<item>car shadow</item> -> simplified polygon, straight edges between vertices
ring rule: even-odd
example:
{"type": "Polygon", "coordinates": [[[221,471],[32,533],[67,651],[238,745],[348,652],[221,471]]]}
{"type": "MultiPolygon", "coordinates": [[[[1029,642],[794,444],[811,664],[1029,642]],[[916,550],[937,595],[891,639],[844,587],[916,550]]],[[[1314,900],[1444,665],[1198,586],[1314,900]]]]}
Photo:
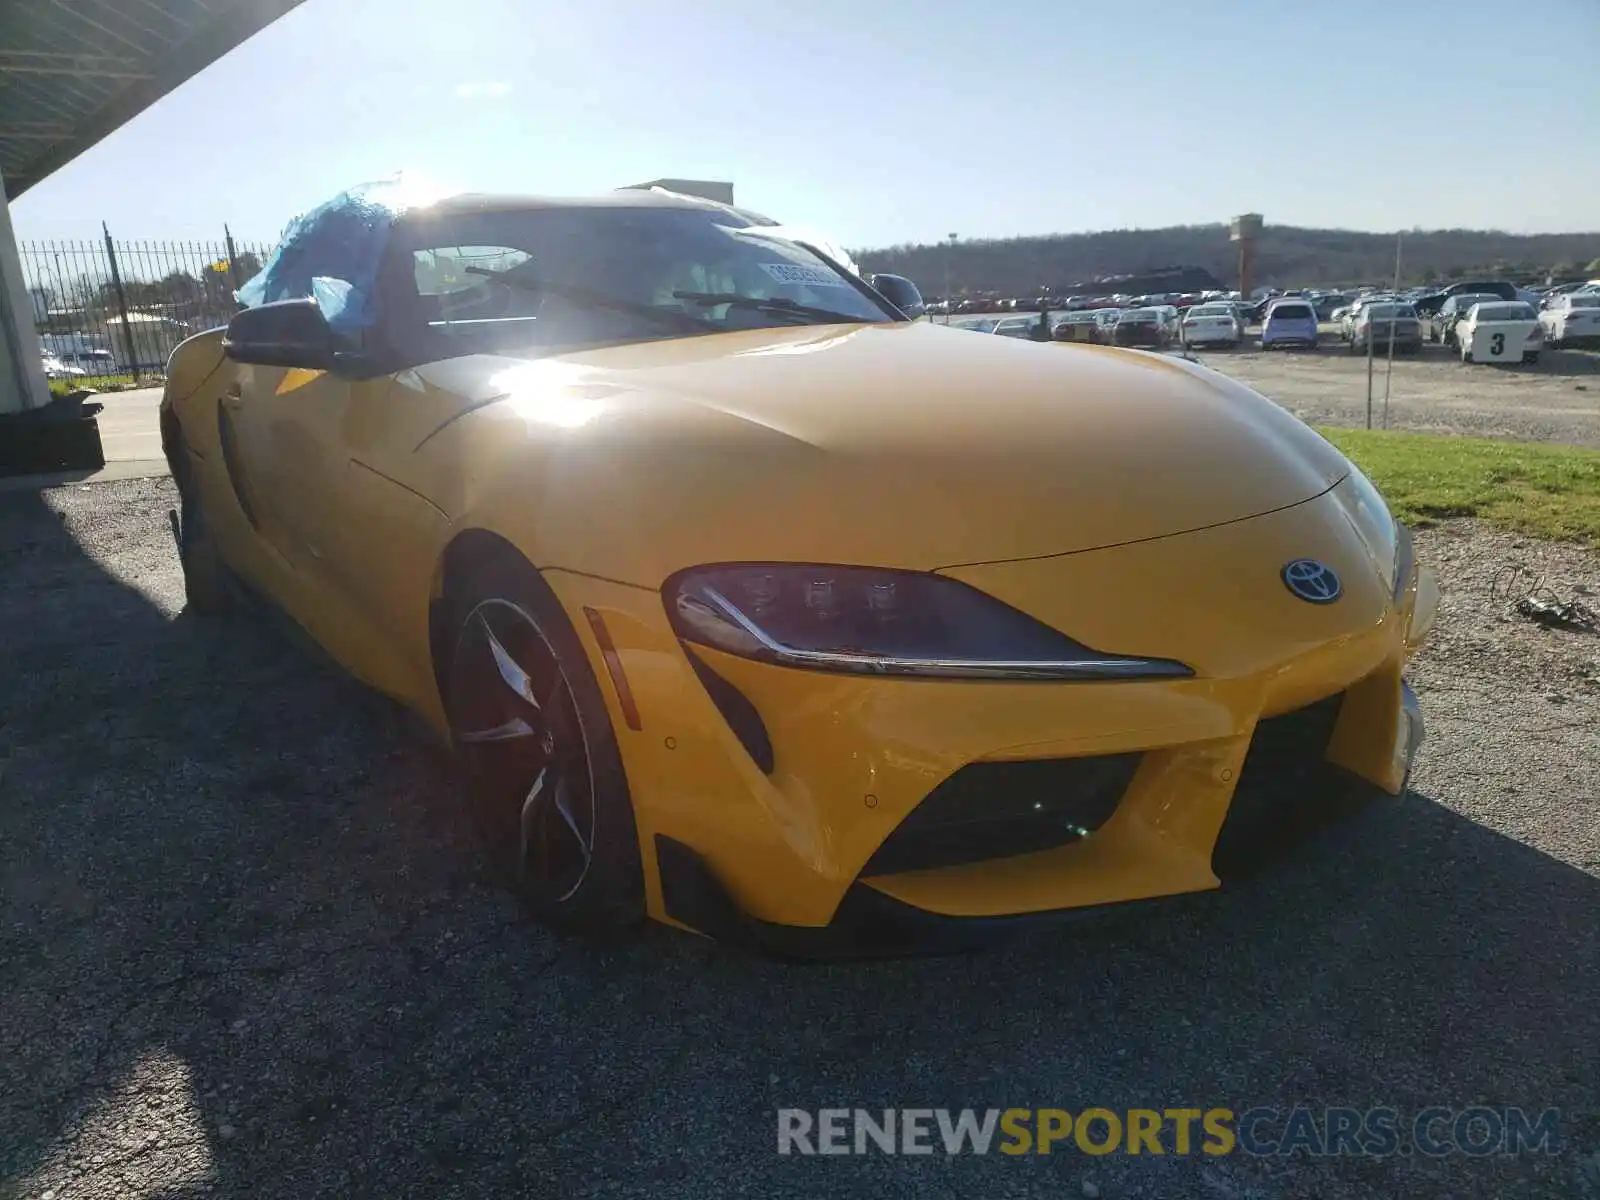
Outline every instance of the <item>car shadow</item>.
{"type": "Polygon", "coordinates": [[[1569,1145],[1600,1146],[1594,1047],[1600,1044],[1600,883],[1586,873],[1461,817],[1427,795],[1381,802],[1240,885],[1189,901],[1120,911],[973,956],[797,966],[758,959],[664,928],[612,947],[561,940],[527,922],[487,882],[443,760],[406,717],[247,617],[184,617],[165,515],[171,485],[142,483],[0,499],[0,647],[11,684],[0,707],[0,1195],[278,1196],[579,1194],[824,1196],[1046,1195],[1091,1174],[1110,1195],[1574,1195],[1565,1159],[1311,1160],[1086,1155],[814,1159],[775,1153],[779,1107],[1230,1107],[1329,1105],[1560,1107],[1569,1145]]]}

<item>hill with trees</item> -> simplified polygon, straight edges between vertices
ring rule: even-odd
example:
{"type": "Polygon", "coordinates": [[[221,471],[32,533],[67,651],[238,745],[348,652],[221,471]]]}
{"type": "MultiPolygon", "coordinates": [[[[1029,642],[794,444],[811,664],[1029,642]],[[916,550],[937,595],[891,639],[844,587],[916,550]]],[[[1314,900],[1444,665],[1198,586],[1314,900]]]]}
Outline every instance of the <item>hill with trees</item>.
{"type": "MultiPolygon", "coordinates": [[[[1237,246],[1229,241],[1227,225],[1215,224],[1028,237],[959,241],[955,244],[907,245],[851,252],[865,269],[908,275],[929,296],[942,295],[948,269],[952,292],[1033,296],[1045,288],[1060,291],[1107,277],[1181,264],[1206,268],[1230,286],[1237,286],[1237,246]]],[[[1600,277],[1600,233],[1518,235],[1495,231],[1455,230],[1407,231],[1403,236],[1402,283],[1415,285],[1485,274],[1542,282],[1547,274],[1559,277],[1600,277]]],[[[1376,284],[1392,281],[1395,267],[1396,234],[1267,225],[1257,244],[1255,281],[1258,285],[1297,286],[1376,284]]]]}

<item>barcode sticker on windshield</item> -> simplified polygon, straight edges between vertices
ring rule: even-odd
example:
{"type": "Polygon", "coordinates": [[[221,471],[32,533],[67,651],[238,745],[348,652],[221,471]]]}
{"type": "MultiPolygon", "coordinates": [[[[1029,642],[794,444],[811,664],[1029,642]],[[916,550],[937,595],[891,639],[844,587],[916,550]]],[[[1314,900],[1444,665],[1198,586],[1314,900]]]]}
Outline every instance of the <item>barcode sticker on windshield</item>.
{"type": "Polygon", "coordinates": [[[805,286],[822,287],[850,287],[846,280],[823,268],[793,263],[760,263],[761,268],[780,283],[805,286]]]}

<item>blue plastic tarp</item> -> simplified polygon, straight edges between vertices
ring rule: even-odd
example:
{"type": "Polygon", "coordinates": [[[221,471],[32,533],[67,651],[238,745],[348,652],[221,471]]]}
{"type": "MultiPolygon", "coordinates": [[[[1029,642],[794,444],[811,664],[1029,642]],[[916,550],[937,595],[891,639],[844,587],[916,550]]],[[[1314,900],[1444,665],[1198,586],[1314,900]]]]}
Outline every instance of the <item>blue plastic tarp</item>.
{"type": "Polygon", "coordinates": [[[235,299],[246,308],[289,299],[315,298],[332,329],[342,333],[358,333],[373,326],[375,312],[374,295],[378,267],[394,223],[410,205],[400,179],[357,185],[292,221],[261,271],[236,290],[235,299]]]}

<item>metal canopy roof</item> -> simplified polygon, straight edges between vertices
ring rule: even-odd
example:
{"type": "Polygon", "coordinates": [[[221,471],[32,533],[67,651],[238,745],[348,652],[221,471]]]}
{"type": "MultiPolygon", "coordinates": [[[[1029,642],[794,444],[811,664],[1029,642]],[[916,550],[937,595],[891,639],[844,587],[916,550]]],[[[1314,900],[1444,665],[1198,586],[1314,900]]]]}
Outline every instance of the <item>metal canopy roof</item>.
{"type": "Polygon", "coordinates": [[[13,199],[296,5],[302,0],[0,0],[0,169],[8,196],[13,199]]]}

